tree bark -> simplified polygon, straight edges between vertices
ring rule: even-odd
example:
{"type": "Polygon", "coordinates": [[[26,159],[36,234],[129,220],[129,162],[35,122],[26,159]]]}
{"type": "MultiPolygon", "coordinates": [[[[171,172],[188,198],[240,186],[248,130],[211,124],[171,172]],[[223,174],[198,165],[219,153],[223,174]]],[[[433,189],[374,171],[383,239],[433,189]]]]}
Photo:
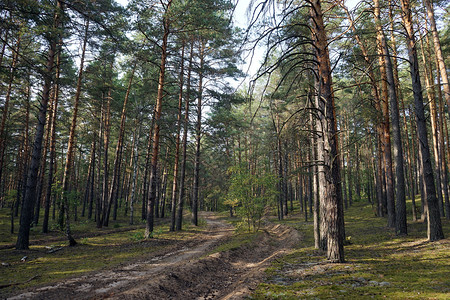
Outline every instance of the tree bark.
{"type": "MultiPolygon", "coordinates": [[[[315,162],[312,167],[313,184],[313,194],[312,194],[314,206],[313,213],[314,234],[315,248],[320,250],[320,205],[318,181],[318,170],[317,163],[318,159],[317,148],[317,138],[315,130],[315,122],[313,114],[310,114],[310,118],[311,126],[313,133],[311,138],[311,142],[312,160],[315,162]]],[[[300,140],[298,146],[300,150],[300,140]]],[[[302,196],[299,198],[302,199],[302,196]]],[[[302,193],[300,190],[300,194],[302,193]]]]}
{"type": "Polygon", "coordinates": [[[437,28],[435,20],[433,2],[429,0],[422,0],[427,10],[428,20],[426,21],[430,22],[436,58],[438,62],[439,70],[442,82],[445,97],[447,104],[447,108],[450,116],[450,88],[448,76],[444,58],[442,52],[441,45],[437,28]]]}
{"type": "Polygon", "coordinates": [[[380,33],[379,31],[381,42],[384,64],[386,68],[386,75],[388,91],[388,95],[390,104],[390,114],[392,127],[393,141],[393,153],[396,168],[395,173],[396,200],[395,205],[395,219],[396,233],[399,235],[403,235],[407,234],[406,207],[405,177],[404,172],[404,165],[403,163],[404,159],[401,135],[400,117],[399,113],[398,102],[396,87],[396,82],[394,74],[394,70],[388,48],[386,40],[382,31],[380,33]]]}
{"type": "Polygon", "coordinates": [[[344,238],[343,217],[343,208],[340,187],[340,167],[338,151],[338,143],[336,123],[334,99],[332,87],[331,66],[329,56],[327,40],[323,18],[323,14],[320,0],[314,0],[310,2],[312,7],[311,13],[314,24],[313,28],[314,40],[313,42],[316,47],[317,55],[319,84],[320,86],[319,102],[324,102],[323,105],[326,109],[323,113],[325,114],[324,147],[328,152],[326,153],[319,153],[319,160],[323,159],[324,165],[324,173],[326,181],[326,193],[322,194],[326,212],[327,234],[327,258],[333,262],[344,262],[344,253],[343,244],[344,238]]]}
{"type": "Polygon", "coordinates": [[[181,55],[180,72],[180,81],[178,103],[177,127],[176,138],[174,165],[173,176],[172,193],[171,198],[171,220],[170,231],[175,231],[176,213],[177,196],[178,180],[178,172],[180,145],[180,136],[182,117],[183,92],[184,82],[184,61],[185,43],[186,42],[182,41],[181,55]]]}
{"type": "Polygon", "coordinates": [[[395,228],[396,226],[396,221],[394,189],[394,179],[392,167],[391,139],[390,134],[389,105],[388,101],[391,97],[395,97],[391,102],[396,100],[395,89],[392,96],[392,90],[388,90],[387,65],[385,59],[389,59],[386,52],[386,43],[380,18],[380,7],[379,0],[374,0],[374,13],[377,36],[377,51],[379,56],[379,60],[381,80],[381,102],[382,114],[383,144],[382,142],[384,157],[384,167],[386,179],[387,212],[388,214],[388,227],[395,228]]]}
{"type": "Polygon", "coordinates": [[[156,176],[159,150],[160,124],[159,125],[162,109],[162,103],[164,95],[164,84],[167,55],[167,48],[168,38],[170,31],[169,27],[170,23],[169,16],[169,10],[173,0],[169,0],[167,4],[163,22],[164,24],[164,31],[161,50],[162,49],[157,95],[155,107],[154,116],[155,121],[154,125],[153,136],[152,157],[151,162],[150,177],[149,198],[147,206],[147,215],[145,235],[146,239],[150,237],[153,231],[154,221],[154,207],[156,195],[156,176]]]}
{"type": "MultiPolygon", "coordinates": [[[[449,156],[448,155],[446,159],[446,154],[445,148],[446,150],[444,139],[444,132],[447,133],[447,141],[448,139],[448,134],[447,127],[445,119],[443,100],[442,93],[440,88],[438,88],[439,110],[439,115],[440,133],[439,137],[440,149],[441,149],[440,154],[442,163],[440,166],[441,170],[441,174],[443,174],[442,186],[443,192],[444,190],[446,216],[447,220],[450,220],[450,207],[448,179],[448,162],[447,160],[449,156]]],[[[440,79],[439,72],[437,72],[437,81],[439,87],[440,85],[440,79]]]]}
{"type": "Polygon", "coordinates": [[[189,119],[189,104],[190,100],[191,80],[191,74],[193,62],[193,49],[195,43],[191,42],[190,56],[189,59],[187,79],[187,87],[185,101],[185,113],[182,145],[183,143],[182,161],[180,171],[180,177],[178,198],[177,209],[176,226],[176,230],[182,230],[183,209],[184,201],[184,195],[185,175],[186,171],[187,149],[187,138],[189,119]]]}
{"type": "Polygon", "coordinates": [[[84,66],[85,53],[86,49],[88,35],[89,23],[89,18],[85,22],[85,32],[82,49],[79,72],[77,82],[76,92],[73,107],[72,121],[71,125],[67,150],[65,166],[63,178],[62,183],[62,197],[65,208],[66,223],[65,230],[66,235],[69,241],[69,245],[73,246],[77,244],[71,233],[70,222],[70,214],[68,197],[69,189],[69,178],[71,174],[71,168],[73,164],[73,160],[75,144],[75,135],[77,124],[79,101],[81,94],[81,90],[84,66]]]}
{"type": "Polygon", "coordinates": [[[108,93],[106,97],[106,110],[104,111],[103,145],[103,173],[102,196],[102,217],[100,227],[109,225],[108,207],[109,205],[109,190],[108,186],[109,182],[109,170],[108,155],[109,151],[110,131],[111,106],[111,97],[112,89],[110,86],[108,89],[108,93]]]}
{"type": "MultiPolygon", "coordinates": [[[[29,248],[29,244],[30,220],[33,212],[32,209],[36,189],[37,179],[37,174],[39,169],[40,159],[42,148],[42,143],[44,132],[46,118],[47,108],[52,81],[52,76],[54,65],[57,40],[51,40],[50,43],[47,57],[46,70],[44,76],[44,83],[38,116],[38,122],[36,128],[30,164],[27,177],[25,193],[20,220],[20,224],[16,247],[17,250],[24,250],[29,248]]],[[[54,18],[53,29],[59,28],[60,24],[60,15],[62,12],[62,5],[60,1],[57,1],[57,4],[54,18]]]]}
{"type": "Polygon", "coordinates": [[[133,154],[133,175],[131,191],[130,202],[130,222],[129,220],[130,225],[133,225],[134,221],[134,204],[136,191],[136,187],[138,168],[138,146],[140,134],[140,126],[136,124],[139,129],[136,128],[135,131],[133,142],[132,152],[133,154]]]}
{"type": "Polygon", "coordinates": [[[197,100],[197,112],[196,135],[196,148],[195,155],[194,178],[193,196],[192,207],[192,223],[196,226],[198,226],[198,215],[199,193],[200,169],[200,159],[201,137],[201,130],[202,104],[203,82],[203,70],[204,66],[205,52],[206,42],[201,38],[199,53],[200,62],[199,77],[199,82],[197,100]]]}
{"type": "Polygon", "coordinates": [[[133,67],[131,73],[126,92],[121,114],[121,120],[118,139],[115,154],[114,166],[109,196],[109,200],[107,217],[109,218],[112,204],[114,203],[113,220],[116,220],[117,216],[118,196],[120,177],[121,172],[120,167],[122,162],[123,144],[125,129],[126,113],[127,105],[136,67],[138,63],[135,62],[133,67]]]}
{"type": "Polygon", "coordinates": [[[13,82],[14,82],[16,68],[18,60],[19,52],[20,47],[21,35],[19,34],[16,44],[15,50],[13,50],[13,55],[10,70],[8,85],[5,97],[5,100],[2,112],[2,116],[0,126],[0,183],[3,177],[4,163],[4,157],[7,143],[8,139],[6,136],[5,131],[6,121],[8,117],[9,113],[9,104],[11,96],[13,82]]]}
{"type": "Polygon", "coordinates": [[[426,202],[428,207],[427,218],[427,236],[430,241],[440,240],[444,238],[437,200],[433,172],[431,164],[430,149],[429,149],[426,124],[423,101],[422,88],[420,78],[416,47],[416,43],[414,33],[410,5],[409,0],[401,0],[402,12],[402,18],[403,24],[406,30],[407,44],[411,78],[414,97],[416,121],[419,145],[419,150],[421,158],[420,162],[423,169],[424,177],[424,183],[426,195],[426,202]]]}
{"type": "MultiPolygon", "coordinates": [[[[441,217],[445,217],[443,202],[443,194],[441,182],[442,179],[441,174],[441,170],[440,166],[442,163],[440,160],[440,146],[438,141],[440,133],[439,130],[439,123],[437,117],[436,99],[435,90],[433,85],[432,80],[433,73],[431,63],[426,61],[424,45],[423,40],[424,38],[421,34],[420,38],[422,57],[423,61],[425,82],[428,101],[430,105],[430,114],[432,142],[432,148],[435,167],[436,177],[436,184],[438,204],[439,209],[441,217]]],[[[429,58],[432,54],[428,52],[429,58]]]]}

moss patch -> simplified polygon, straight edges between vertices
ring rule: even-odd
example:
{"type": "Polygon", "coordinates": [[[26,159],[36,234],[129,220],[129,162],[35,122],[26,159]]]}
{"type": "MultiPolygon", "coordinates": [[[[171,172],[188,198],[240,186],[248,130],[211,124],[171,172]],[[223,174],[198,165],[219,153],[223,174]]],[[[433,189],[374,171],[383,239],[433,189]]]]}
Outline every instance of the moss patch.
{"type": "MultiPolygon", "coordinates": [[[[281,222],[297,228],[304,236],[304,246],[274,263],[267,271],[267,280],[259,286],[250,299],[329,299],[333,298],[350,299],[447,299],[450,292],[448,273],[450,266],[450,238],[431,243],[426,241],[426,224],[419,222],[408,222],[409,235],[400,237],[396,236],[394,231],[386,227],[387,219],[375,217],[372,206],[366,202],[357,202],[345,212],[347,238],[351,243],[345,247],[346,264],[331,264],[326,261],[324,254],[313,248],[313,238],[312,223],[306,223],[302,221],[303,217],[291,217],[281,222]]],[[[448,235],[450,231],[450,222],[443,219],[444,234],[448,235]]]]}
{"type": "MultiPolygon", "coordinates": [[[[23,289],[37,285],[46,284],[67,278],[104,269],[112,268],[121,264],[142,259],[150,254],[185,240],[191,239],[206,228],[205,221],[201,219],[201,226],[196,227],[186,222],[183,232],[169,232],[169,225],[159,222],[153,234],[153,238],[144,240],[144,224],[131,226],[127,224],[128,220],[124,219],[115,229],[112,223],[109,228],[105,228],[95,231],[95,225],[86,226],[86,221],[78,222],[73,225],[74,233],[80,235],[77,239],[78,244],[74,247],[68,247],[68,243],[60,232],[53,232],[49,235],[44,235],[36,231],[31,233],[31,245],[30,250],[20,251],[13,249],[0,249],[0,286],[10,284],[21,283],[33,278],[30,282],[1,289],[0,297],[18,289],[23,289]],[[86,230],[85,234],[81,234],[82,230],[86,230]],[[48,253],[52,249],[58,251],[48,253]]],[[[16,239],[16,235],[6,235],[3,231],[4,245],[16,239]]]]}

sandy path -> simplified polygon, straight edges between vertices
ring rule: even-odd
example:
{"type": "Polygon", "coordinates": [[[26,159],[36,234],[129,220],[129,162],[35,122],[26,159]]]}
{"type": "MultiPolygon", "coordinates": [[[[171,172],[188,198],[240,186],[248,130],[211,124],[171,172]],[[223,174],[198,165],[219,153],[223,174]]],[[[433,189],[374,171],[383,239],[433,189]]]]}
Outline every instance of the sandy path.
{"type": "Polygon", "coordinates": [[[272,259],[288,252],[299,240],[297,232],[284,226],[276,225],[269,228],[251,245],[223,253],[218,253],[203,257],[211,250],[227,240],[233,234],[233,228],[228,224],[219,220],[211,213],[205,213],[201,215],[206,219],[208,226],[207,232],[200,234],[195,239],[181,242],[175,248],[143,260],[125,265],[112,269],[69,279],[52,285],[35,288],[28,292],[14,296],[8,299],[150,299],[239,299],[250,292],[261,279],[262,273],[272,259]]]}

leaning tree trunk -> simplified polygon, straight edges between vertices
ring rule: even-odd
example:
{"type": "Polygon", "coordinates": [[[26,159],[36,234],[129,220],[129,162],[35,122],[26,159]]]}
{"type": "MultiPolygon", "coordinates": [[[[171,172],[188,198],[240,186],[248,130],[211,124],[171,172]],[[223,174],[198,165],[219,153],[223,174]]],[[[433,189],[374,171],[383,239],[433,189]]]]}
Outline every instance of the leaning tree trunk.
{"type": "Polygon", "coordinates": [[[327,258],[333,262],[344,262],[344,250],[343,246],[344,238],[344,225],[343,206],[340,188],[340,170],[338,150],[338,143],[335,110],[334,97],[332,88],[331,65],[329,56],[327,39],[320,0],[313,0],[311,3],[312,7],[311,11],[311,15],[314,22],[313,29],[314,38],[313,42],[316,48],[316,56],[318,64],[319,92],[319,102],[323,102],[325,108],[324,137],[324,149],[326,152],[319,153],[319,160],[323,160],[324,173],[326,182],[325,191],[322,195],[326,211],[327,237],[327,258]]]}
{"type": "MultiPolygon", "coordinates": [[[[24,250],[29,248],[29,240],[30,224],[36,189],[37,179],[41,155],[43,137],[44,133],[47,109],[51,86],[52,84],[52,75],[54,66],[56,45],[57,43],[56,39],[50,41],[49,49],[47,57],[46,70],[44,74],[44,83],[38,116],[38,121],[35,132],[35,137],[32,151],[31,160],[27,176],[25,193],[23,202],[22,211],[20,218],[20,224],[16,248],[18,250],[24,250]]],[[[60,24],[60,15],[62,11],[62,4],[58,0],[54,20],[53,29],[59,28],[60,24]]]]}
{"type": "Polygon", "coordinates": [[[150,237],[153,231],[154,221],[154,207],[156,195],[156,178],[159,149],[160,129],[160,120],[162,108],[162,102],[164,95],[164,84],[167,55],[167,47],[169,32],[169,28],[170,22],[168,13],[173,0],[169,0],[166,8],[166,12],[164,18],[164,32],[161,49],[162,49],[157,95],[154,113],[154,121],[152,155],[150,173],[149,199],[147,206],[147,215],[145,235],[146,239],[150,237]]]}
{"type": "Polygon", "coordinates": [[[430,153],[424,108],[421,82],[420,78],[417,52],[409,0],[401,0],[402,12],[402,18],[403,24],[406,30],[407,44],[411,78],[414,97],[417,132],[419,143],[420,161],[423,171],[424,184],[426,196],[426,202],[428,207],[427,212],[427,236],[430,241],[440,240],[444,238],[436,193],[430,153]]]}

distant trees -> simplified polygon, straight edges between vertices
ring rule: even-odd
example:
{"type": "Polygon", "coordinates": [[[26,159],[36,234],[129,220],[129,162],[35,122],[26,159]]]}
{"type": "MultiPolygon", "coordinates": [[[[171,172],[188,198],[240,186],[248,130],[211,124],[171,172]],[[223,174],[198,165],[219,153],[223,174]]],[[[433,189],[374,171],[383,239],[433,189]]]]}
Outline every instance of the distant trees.
{"type": "MultiPolygon", "coordinates": [[[[71,223],[85,218],[99,227],[108,226],[124,213],[132,224],[139,206],[140,216],[146,223],[146,237],[152,237],[156,218],[170,217],[170,231],[182,230],[187,209],[192,215],[192,224],[199,225],[198,210],[225,210],[244,218],[248,229],[255,230],[264,214],[276,214],[279,219],[289,217],[298,206],[305,220],[314,220],[315,244],[334,262],[344,262],[344,209],[359,200],[372,202],[376,216],[387,217],[387,226],[395,229],[397,234],[407,234],[407,215],[427,221],[429,241],[443,239],[441,217],[450,218],[448,124],[449,97],[444,38],[436,24],[434,3],[424,0],[423,7],[406,0],[362,2],[350,9],[340,2],[306,1],[254,1],[247,31],[233,26],[233,2],[226,0],[190,1],[130,1],[126,10],[113,1],[43,1],[10,1],[0,4],[0,96],[0,206],[9,206],[12,223],[21,214],[16,249],[28,249],[31,228],[41,222],[43,233],[57,227],[65,230],[70,246],[76,243],[71,233],[71,223]],[[250,53],[264,52],[258,72],[236,90],[230,82],[242,75],[237,66],[245,49],[250,53]]],[[[441,28],[448,32],[448,19],[443,19],[441,28]]]]}

